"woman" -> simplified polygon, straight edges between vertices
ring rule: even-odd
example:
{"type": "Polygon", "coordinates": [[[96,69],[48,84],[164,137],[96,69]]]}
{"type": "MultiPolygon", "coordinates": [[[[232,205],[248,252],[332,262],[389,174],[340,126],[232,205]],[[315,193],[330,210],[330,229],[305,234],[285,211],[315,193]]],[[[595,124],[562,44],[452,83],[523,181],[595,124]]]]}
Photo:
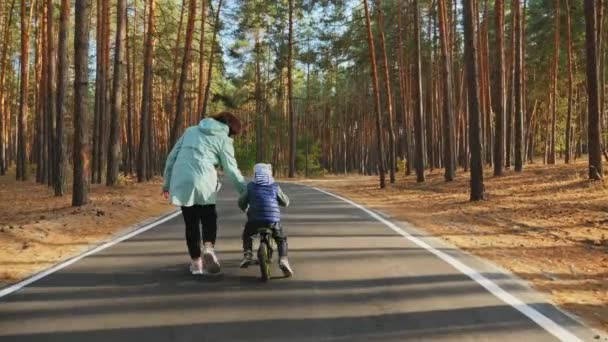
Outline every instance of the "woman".
{"type": "Polygon", "coordinates": [[[164,174],[163,196],[176,206],[181,206],[186,228],[186,239],[191,261],[190,270],[192,274],[203,274],[203,264],[204,272],[213,273],[220,273],[220,266],[214,251],[217,229],[216,203],[219,186],[216,166],[220,165],[239,193],[243,192],[246,188],[246,183],[238,168],[234,155],[233,136],[238,135],[241,129],[241,121],[231,113],[224,112],[210,118],[203,119],[198,126],[189,127],[177,142],[167,157],[164,174]],[[203,247],[201,260],[201,224],[203,247]]]}

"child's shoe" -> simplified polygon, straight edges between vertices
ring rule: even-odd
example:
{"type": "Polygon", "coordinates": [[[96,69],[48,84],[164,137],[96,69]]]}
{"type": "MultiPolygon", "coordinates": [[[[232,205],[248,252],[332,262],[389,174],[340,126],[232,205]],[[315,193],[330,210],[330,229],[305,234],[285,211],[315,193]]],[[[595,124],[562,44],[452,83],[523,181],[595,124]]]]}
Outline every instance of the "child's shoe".
{"type": "Polygon", "coordinates": [[[203,274],[203,267],[202,260],[201,258],[197,258],[192,260],[190,266],[190,271],[192,275],[199,275],[203,274]]]}
{"type": "Polygon", "coordinates": [[[214,251],[214,248],[210,245],[205,245],[203,249],[204,268],[206,272],[212,274],[216,274],[220,272],[220,265],[216,255],[214,251]]]}
{"type": "Polygon", "coordinates": [[[242,258],[240,265],[240,268],[246,268],[250,265],[253,264],[253,255],[252,251],[248,251],[250,250],[244,252],[243,260],[242,258]]]}
{"type": "Polygon", "coordinates": [[[281,257],[279,263],[279,267],[283,273],[285,277],[292,277],[294,273],[290,265],[288,260],[287,257],[281,257]]]}

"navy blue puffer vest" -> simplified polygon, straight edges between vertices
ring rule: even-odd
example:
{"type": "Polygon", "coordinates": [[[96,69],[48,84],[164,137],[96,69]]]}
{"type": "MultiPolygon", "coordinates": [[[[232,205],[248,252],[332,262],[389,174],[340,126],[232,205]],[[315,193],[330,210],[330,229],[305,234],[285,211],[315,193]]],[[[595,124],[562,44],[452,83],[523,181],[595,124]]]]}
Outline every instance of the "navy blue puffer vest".
{"type": "Polygon", "coordinates": [[[250,206],[247,214],[249,221],[276,223],[281,221],[280,211],[277,198],[278,194],[278,184],[262,185],[251,182],[248,185],[247,189],[249,204],[250,206]]]}

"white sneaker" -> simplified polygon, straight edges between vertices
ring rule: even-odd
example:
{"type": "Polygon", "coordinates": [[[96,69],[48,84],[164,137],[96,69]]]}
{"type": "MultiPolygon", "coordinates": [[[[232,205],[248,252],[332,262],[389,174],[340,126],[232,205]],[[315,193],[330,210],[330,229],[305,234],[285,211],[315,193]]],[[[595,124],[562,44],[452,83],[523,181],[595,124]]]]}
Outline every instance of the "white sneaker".
{"type": "Polygon", "coordinates": [[[295,274],[290,266],[288,259],[285,257],[286,258],[281,258],[279,262],[279,267],[283,273],[285,277],[291,277],[295,274]]]}
{"type": "Polygon", "coordinates": [[[215,256],[214,248],[206,245],[203,249],[203,259],[204,269],[206,273],[215,274],[219,273],[220,271],[220,265],[216,255],[215,256]]]}
{"type": "Polygon", "coordinates": [[[192,260],[189,268],[192,275],[202,275],[203,273],[203,265],[202,260],[201,258],[197,258],[199,259],[192,260]]]}

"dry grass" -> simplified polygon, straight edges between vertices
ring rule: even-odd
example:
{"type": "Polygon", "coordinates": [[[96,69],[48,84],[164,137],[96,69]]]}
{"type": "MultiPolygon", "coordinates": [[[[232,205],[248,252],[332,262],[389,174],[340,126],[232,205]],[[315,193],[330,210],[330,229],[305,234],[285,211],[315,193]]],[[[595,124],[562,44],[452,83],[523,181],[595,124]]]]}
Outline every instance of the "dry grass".
{"type": "Polygon", "coordinates": [[[160,195],[161,181],[157,180],[146,184],[138,184],[130,180],[125,180],[123,185],[113,188],[97,185],[92,186],[90,192],[91,204],[78,208],[71,207],[71,194],[59,198],[54,196],[52,190],[33,181],[15,182],[14,171],[0,178],[0,272],[0,285],[14,282],[78,253],[92,244],[108,238],[129,226],[149,218],[166,213],[173,208],[162,200],[160,195]]]}
{"type": "Polygon", "coordinates": [[[373,208],[387,212],[399,219],[405,220],[465,250],[492,261],[512,271],[521,277],[530,281],[537,289],[550,295],[556,303],[586,319],[591,325],[608,330],[608,201],[608,188],[606,184],[586,181],[586,164],[581,161],[573,165],[546,166],[537,164],[527,166],[523,174],[508,171],[503,177],[494,177],[487,171],[485,184],[488,200],[476,203],[469,202],[468,174],[459,174],[457,181],[445,184],[441,170],[429,173],[426,183],[418,184],[413,177],[400,176],[395,184],[379,191],[377,178],[354,176],[313,181],[312,184],[340,194],[373,208]]]}

